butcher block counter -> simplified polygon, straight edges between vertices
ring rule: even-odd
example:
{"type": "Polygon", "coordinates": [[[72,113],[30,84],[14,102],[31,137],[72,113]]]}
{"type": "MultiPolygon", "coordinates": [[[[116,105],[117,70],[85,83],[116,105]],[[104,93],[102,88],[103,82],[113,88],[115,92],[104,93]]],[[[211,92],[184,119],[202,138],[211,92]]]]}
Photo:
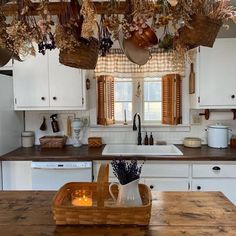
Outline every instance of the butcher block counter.
{"type": "MultiPolygon", "coordinates": [[[[110,160],[114,159],[114,156],[102,156],[102,151],[105,145],[99,148],[89,148],[87,144],[82,146],[83,147],[75,148],[72,146],[67,146],[61,149],[43,149],[39,146],[35,146],[31,148],[19,148],[9,153],[2,156],[0,160],[17,161],[23,160],[27,161],[31,160],[32,161],[72,161],[85,160],[89,161],[98,160],[110,160]]],[[[209,146],[204,145],[200,148],[188,148],[181,145],[175,145],[183,152],[183,156],[146,156],[134,156],[124,157],[127,159],[133,158],[143,160],[162,160],[167,161],[171,160],[178,161],[236,161],[236,148],[217,149],[208,147],[209,146]]]]}
{"type": "Polygon", "coordinates": [[[157,236],[199,236],[204,235],[213,236],[235,236],[236,232],[236,208],[221,192],[158,192],[153,200],[152,213],[150,224],[148,227],[134,226],[56,226],[54,222],[51,207],[52,200],[55,192],[50,191],[0,191],[0,235],[13,236],[17,236],[21,235],[26,236],[73,236],[77,235],[82,236],[157,236]]]}

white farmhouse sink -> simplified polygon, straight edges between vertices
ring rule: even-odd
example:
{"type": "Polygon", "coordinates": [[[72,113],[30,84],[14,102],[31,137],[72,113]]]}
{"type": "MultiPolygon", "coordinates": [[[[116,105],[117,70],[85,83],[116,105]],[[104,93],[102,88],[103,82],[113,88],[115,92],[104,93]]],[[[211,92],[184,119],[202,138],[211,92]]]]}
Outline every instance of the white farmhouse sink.
{"type": "Polygon", "coordinates": [[[134,156],[132,155],[141,156],[179,156],[184,154],[175,146],[173,145],[152,145],[154,146],[137,145],[115,144],[107,144],[103,150],[102,155],[124,156],[134,156]]]}

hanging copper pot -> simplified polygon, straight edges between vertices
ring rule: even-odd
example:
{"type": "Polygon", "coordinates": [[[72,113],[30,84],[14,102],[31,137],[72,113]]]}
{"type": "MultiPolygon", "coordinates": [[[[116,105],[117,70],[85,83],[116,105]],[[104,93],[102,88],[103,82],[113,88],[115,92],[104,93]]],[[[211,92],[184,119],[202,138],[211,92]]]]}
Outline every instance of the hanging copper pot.
{"type": "Polygon", "coordinates": [[[158,43],[158,39],[155,33],[150,26],[146,26],[148,27],[142,29],[142,33],[141,33],[137,30],[131,32],[131,39],[135,44],[135,45],[139,47],[146,48],[151,47],[157,44],[158,43]]]}

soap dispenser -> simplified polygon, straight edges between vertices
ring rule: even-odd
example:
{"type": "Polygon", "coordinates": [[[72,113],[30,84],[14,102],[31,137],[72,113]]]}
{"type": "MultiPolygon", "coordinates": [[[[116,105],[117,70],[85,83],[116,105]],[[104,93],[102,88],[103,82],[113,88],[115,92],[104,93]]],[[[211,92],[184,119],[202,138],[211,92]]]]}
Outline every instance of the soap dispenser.
{"type": "Polygon", "coordinates": [[[51,123],[52,129],[54,133],[59,132],[59,128],[57,118],[57,114],[54,114],[49,117],[52,119],[51,123]]]}
{"type": "Polygon", "coordinates": [[[144,145],[148,145],[149,141],[148,143],[148,138],[147,131],[144,139],[144,145]]]}
{"type": "Polygon", "coordinates": [[[149,140],[149,144],[152,145],[154,144],[153,135],[152,137],[152,132],[151,132],[149,140]]]}

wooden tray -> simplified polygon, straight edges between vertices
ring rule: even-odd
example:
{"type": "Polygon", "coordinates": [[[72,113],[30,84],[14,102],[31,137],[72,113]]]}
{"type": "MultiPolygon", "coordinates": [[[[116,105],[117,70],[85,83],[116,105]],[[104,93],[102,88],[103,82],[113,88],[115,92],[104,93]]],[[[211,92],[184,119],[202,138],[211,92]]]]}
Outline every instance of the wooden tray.
{"type": "MultiPolygon", "coordinates": [[[[151,197],[151,192],[149,188],[144,184],[139,184],[139,188],[141,197],[143,204],[142,206],[126,207],[120,207],[115,205],[109,193],[108,186],[109,186],[108,179],[108,168],[109,168],[107,164],[102,164],[99,171],[97,183],[80,182],[78,183],[74,182],[68,183],[61,187],[54,197],[52,206],[52,210],[54,217],[54,219],[57,225],[71,225],[82,224],[89,225],[100,224],[123,225],[148,225],[150,220],[151,214],[151,208],[152,204],[151,197]],[[73,206],[71,203],[72,200],[71,195],[76,190],[86,190],[92,192],[93,206],[73,206]]],[[[119,194],[116,186],[113,186],[115,195],[119,194]]]]}

